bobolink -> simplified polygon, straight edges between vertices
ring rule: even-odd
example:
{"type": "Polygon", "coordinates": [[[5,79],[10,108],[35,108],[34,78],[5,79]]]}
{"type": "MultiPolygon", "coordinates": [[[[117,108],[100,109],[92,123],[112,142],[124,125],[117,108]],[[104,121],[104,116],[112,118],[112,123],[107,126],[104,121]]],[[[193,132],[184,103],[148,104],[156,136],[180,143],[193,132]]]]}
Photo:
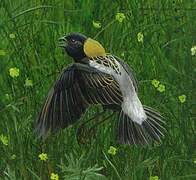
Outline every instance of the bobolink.
{"type": "Polygon", "coordinates": [[[59,39],[60,46],[66,51],[68,55],[72,57],[75,62],[62,71],[60,76],[51,89],[42,108],[38,118],[36,129],[40,136],[48,135],[51,132],[56,132],[59,128],[64,128],[80,119],[81,115],[84,114],[88,107],[95,104],[101,104],[104,108],[113,110],[119,112],[117,132],[118,141],[123,144],[147,144],[152,140],[160,141],[160,139],[163,135],[164,130],[162,116],[152,108],[142,105],[137,95],[137,84],[131,68],[127,64],[117,57],[111,54],[107,54],[100,43],[79,33],[73,33],[59,39]]]}

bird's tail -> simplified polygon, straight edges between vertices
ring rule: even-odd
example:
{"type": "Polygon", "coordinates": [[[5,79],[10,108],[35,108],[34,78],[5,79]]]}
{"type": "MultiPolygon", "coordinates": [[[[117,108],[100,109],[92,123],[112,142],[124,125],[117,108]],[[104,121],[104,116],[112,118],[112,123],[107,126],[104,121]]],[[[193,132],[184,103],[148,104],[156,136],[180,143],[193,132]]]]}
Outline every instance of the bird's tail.
{"type": "Polygon", "coordinates": [[[145,112],[147,116],[147,120],[143,121],[141,125],[131,120],[123,111],[122,109],[120,113],[119,112],[118,132],[118,141],[123,144],[133,144],[138,145],[136,144],[141,144],[143,145],[148,144],[153,140],[161,142],[161,137],[164,136],[164,131],[166,131],[164,127],[163,127],[165,123],[164,124],[163,118],[160,114],[160,113],[149,107],[145,106],[143,106],[145,112]]]}

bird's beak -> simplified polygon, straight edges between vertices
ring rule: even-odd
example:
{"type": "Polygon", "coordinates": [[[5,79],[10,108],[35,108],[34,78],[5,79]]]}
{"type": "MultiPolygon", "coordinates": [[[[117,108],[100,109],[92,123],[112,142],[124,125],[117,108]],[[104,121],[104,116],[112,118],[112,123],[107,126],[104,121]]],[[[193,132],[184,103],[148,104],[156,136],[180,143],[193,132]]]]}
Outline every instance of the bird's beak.
{"type": "Polygon", "coordinates": [[[58,45],[59,47],[66,48],[67,46],[67,42],[68,44],[66,37],[66,36],[59,38],[58,41],[59,42],[58,45]]]}

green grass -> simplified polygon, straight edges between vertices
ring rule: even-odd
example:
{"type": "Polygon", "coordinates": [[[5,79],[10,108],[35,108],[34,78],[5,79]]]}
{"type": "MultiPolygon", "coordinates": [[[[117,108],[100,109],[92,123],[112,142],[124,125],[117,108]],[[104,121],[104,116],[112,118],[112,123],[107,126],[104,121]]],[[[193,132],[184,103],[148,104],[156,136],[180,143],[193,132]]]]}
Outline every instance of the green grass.
{"type": "MultiPolygon", "coordinates": [[[[188,180],[196,178],[194,161],[196,157],[195,146],[194,107],[195,103],[194,94],[196,56],[192,56],[190,50],[192,46],[196,45],[196,2],[192,0],[162,0],[156,1],[150,0],[146,1],[128,0],[121,1],[87,0],[64,1],[60,0],[36,0],[0,0],[0,50],[4,50],[6,54],[0,56],[0,133],[8,137],[8,146],[0,142],[0,179],[20,180],[41,179],[49,179],[51,172],[58,173],[60,179],[76,179],[147,180],[151,176],[158,176],[161,180],[172,179],[178,180],[184,179],[188,180]],[[91,108],[80,121],[74,125],[49,138],[44,143],[34,135],[34,123],[42,103],[49,89],[62,69],[72,62],[71,58],[63,54],[61,49],[57,48],[57,39],[68,32],[81,32],[93,38],[94,37],[103,44],[107,51],[120,57],[135,69],[139,83],[139,96],[143,103],[159,110],[165,117],[167,132],[161,144],[154,144],[149,148],[119,145],[115,140],[115,124],[118,118],[114,117],[96,127],[93,133],[87,135],[85,145],[78,145],[76,137],[76,133],[78,126],[102,108],[98,107],[91,108]],[[166,90],[160,94],[151,84],[151,79],[156,79],[166,86],[166,90]],[[16,78],[10,77],[9,70],[12,66],[20,69],[20,75],[16,78]],[[116,12],[123,12],[127,18],[121,23],[115,20],[116,12]],[[38,155],[42,152],[47,153],[48,159],[45,163],[38,159],[38,155]],[[92,20],[101,21],[102,29],[93,28],[92,20]],[[117,153],[113,156],[107,152],[111,145],[117,148],[117,153]],[[137,42],[137,35],[141,31],[144,35],[144,43],[137,42]],[[27,77],[33,81],[33,87],[26,87],[24,84],[27,77]],[[179,103],[178,96],[184,94],[188,97],[184,103],[179,103]],[[16,36],[13,40],[8,36],[13,32],[16,36]],[[13,154],[17,155],[14,160],[13,154]]],[[[92,122],[86,128],[96,123],[92,122]]]]}

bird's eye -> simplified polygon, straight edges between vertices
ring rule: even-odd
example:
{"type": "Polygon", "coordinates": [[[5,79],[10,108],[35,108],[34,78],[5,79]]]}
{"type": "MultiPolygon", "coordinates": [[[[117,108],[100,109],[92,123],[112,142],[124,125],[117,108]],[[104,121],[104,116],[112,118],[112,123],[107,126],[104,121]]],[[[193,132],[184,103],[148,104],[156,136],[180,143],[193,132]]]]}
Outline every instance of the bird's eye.
{"type": "Polygon", "coordinates": [[[72,44],[73,43],[76,43],[77,41],[73,39],[71,39],[72,44]]]}

